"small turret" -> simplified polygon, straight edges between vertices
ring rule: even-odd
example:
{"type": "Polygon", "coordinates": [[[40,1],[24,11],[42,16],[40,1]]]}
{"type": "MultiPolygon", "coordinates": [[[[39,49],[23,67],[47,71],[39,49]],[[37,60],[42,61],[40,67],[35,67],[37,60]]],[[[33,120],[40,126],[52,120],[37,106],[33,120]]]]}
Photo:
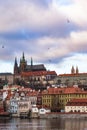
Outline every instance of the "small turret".
{"type": "Polygon", "coordinates": [[[79,72],[78,65],[76,68],[76,74],[80,73],[79,72]]]}
{"type": "Polygon", "coordinates": [[[71,69],[71,74],[75,74],[75,70],[73,65],[71,69]]]}

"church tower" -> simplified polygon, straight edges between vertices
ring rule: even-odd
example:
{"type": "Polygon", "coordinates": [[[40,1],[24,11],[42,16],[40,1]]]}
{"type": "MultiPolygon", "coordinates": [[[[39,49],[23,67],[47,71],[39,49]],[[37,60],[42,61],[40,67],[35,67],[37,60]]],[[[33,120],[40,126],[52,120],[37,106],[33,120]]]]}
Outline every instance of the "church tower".
{"type": "Polygon", "coordinates": [[[75,74],[75,70],[73,65],[71,69],[71,74],[75,74]]]}
{"type": "Polygon", "coordinates": [[[78,65],[76,68],[76,74],[80,73],[79,72],[78,65]]]}
{"type": "Polygon", "coordinates": [[[31,72],[33,69],[33,60],[31,56],[31,72]]]}
{"type": "Polygon", "coordinates": [[[14,69],[14,74],[18,74],[18,69],[17,58],[15,57],[14,69]]]}
{"type": "Polygon", "coordinates": [[[27,61],[25,60],[24,51],[22,57],[20,60],[20,72],[22,72],[26,71],[27,61]]]}

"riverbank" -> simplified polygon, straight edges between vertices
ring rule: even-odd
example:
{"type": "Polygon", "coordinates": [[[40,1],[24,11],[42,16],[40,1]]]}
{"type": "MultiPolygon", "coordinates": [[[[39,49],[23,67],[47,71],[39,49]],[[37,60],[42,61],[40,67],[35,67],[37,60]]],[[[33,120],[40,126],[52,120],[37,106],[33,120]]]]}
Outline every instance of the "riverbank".
{"type": "Polygon", "coordinates": [[[55,113],[57,112],[53,113],[48,113],[44,115],[40,115],[39,118],[48,118],[46,119],[55,118],[53,119],[58,118],[85,118],[86,120],[87,116],[87,113],[64,113],[66,112],[60,113],[55,113]]]}
{"type": "MultiPolygon", "coordinates": [[[[40,114],[36,116],[37,115],[33,115],[29,117],[26,118],[35,119],[33,118],[38,119],[51,119],[64,118],[83,118],[87,119],[87,113],[72,113],[58,112],[50,112],[52,113],[40,114]]],[[[11,116],[14,118],[21,118],[19,117],[15,114],[16,115],[11,116]]],[[[25,118],[25,117],[24,116],[24,118],[25,118]]]]}
{"type": "Polygon", "coordinates": [[[1,112],[0,115],[0,119],[11,119],[12,116],[11,115],[9,112],[1,112]]]}

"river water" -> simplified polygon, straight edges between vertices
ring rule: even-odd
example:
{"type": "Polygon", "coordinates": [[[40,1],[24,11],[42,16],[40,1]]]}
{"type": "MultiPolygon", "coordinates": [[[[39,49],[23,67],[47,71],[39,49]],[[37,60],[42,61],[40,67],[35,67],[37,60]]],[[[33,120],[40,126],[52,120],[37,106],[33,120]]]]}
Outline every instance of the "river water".
{"type": "Polygon", "coordinates": [[[25,119],[13,118],[10,120],[0,120],[0,130],[87,130],[87,119],[76,118],[68,119],[64,118],[52,119],[25,119]]]}

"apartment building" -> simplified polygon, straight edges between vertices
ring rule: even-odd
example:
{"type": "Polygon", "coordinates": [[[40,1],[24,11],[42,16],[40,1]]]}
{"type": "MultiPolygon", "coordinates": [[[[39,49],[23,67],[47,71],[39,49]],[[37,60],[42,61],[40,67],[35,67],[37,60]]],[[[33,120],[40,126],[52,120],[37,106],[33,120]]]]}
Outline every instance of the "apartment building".
{"type": "Polygon", "coordinates": [[[78,112],[82,113],[83,112],[87,112],[87,98],[82,99],[84,98],[79,99],[81,98],[77,99],[74,99],[68,102],[65,106],[65,112],[78,112]]]}
{"type": "Polygon", "coordinates": [[[67,103],[73,99],[76,98],[76,99],[79,98],[83,98],[81,99],[87,98],[87,92],[79,88],[75,87],[69,87],[63,88],[59,88],[55,87],[57,88],[48,88],[48,89],[43,91],[42,96],[42,105],[45,106],[50,107],[52,111],[53,110],[59,110],[57,111],[62,110],[64,110],[67,103]]]}

